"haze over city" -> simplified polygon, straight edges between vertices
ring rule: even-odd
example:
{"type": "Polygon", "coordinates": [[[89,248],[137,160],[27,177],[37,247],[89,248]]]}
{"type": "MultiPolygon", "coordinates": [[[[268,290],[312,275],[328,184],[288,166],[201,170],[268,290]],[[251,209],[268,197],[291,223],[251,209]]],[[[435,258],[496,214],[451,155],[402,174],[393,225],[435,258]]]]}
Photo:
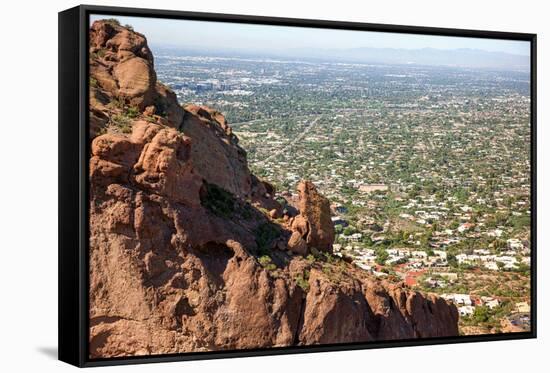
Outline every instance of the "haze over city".
{"type": "MultiPolygon", "coordinates": [[[[199,53],[247,56],[262,56],[274,58],[305,59],[363,63],[415,64],[491,68],[517,70],[529,70],[530,43],[523,41],[405,34],[296,27],[179,20],[133,17],[114,17],[122,24],[130,24],[137,31],[147,35],[149,43],[153,50],[178,49],[193,53],[199,53]]],[[[104,17],[92,15],[90,21],[104,17]]]]}

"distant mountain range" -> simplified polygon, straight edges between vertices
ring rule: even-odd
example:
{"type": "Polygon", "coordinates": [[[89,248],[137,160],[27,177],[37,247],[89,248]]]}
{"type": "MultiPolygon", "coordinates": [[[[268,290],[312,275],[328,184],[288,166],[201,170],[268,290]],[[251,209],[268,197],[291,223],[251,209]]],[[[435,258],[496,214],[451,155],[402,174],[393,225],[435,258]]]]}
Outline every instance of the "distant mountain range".
{"type": "Polygon", "coordinates": [[[250,57],[260,57],[340,62],[359,63],[394,64],[402,65],[409,64],[435,66],[450,66],[476,68],[484,68],[504,70],[513,70],[530,71],[530,55],[519,55],[502,52],[495,52],[476,49],[452,49],[447,50],[431,48],[413,49],[372,48],[368,47],[345,49],[328,49],[308,48],[281,50],[244,50],[236,48],[232,49],[228,48],[218,49],[194,47],[190,48],[184,48],[173,46],[153,46],[157,53],[170,51],[179,55],[196,55],[250,57]]]}
{"type": "Polygon", "coordinates": [[[431,48],[415,49],[368,48],[353,48],[355,49],[338,50],[334,49],[325,51],[317,50],[313,49],[306,51],[311,57],[322,58],[327,55],[335,56],[339,59],[357,62],[361,61],[391,64],[408,64],[453,66],[479,68],[491,68],[519,70],[528,70],[530,66],[530,57],[528,56],[511,54],[502,52],[492,52],[475,49],[459,49],[447,50],[431,48]]]}

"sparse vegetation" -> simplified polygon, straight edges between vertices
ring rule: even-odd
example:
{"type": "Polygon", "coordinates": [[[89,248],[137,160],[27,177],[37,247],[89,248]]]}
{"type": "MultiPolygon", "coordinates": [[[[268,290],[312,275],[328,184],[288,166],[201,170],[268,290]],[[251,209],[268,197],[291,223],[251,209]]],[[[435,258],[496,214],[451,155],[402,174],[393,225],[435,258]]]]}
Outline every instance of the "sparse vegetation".
{"type": "Polygon", "coordinates": [[[104,49],[100,49],[96,51],[91,53],[90,56],[93,59],[99,59],[104,57],[105,55],[105,51],[104,49]]]}
{"type": "Polygon", "coordinates": [[[147,121],[152,123],[156,123],[157,121],[157,119],[153,116],[144,116],[143,119],[147,121]]]}
{"type": "Polygon", "coordinates": [[[376,263],[380,265],[384,265],[386,261],[387,260],[389,259],[389,255],[385,249],[377,249],[376,252],[376,263]]]}
{"type": "Polygon", "coordinates": [[[115,126],[117,128],[123,133],[127,134],[132,132],[132,119],[127,117],[127,116],[121,114],[117,114],[112,116],[111,115],[110,121],[111,125],[115,126]]]}
{"type": "Polygon", "coordinates": [[[160,96],[156,96],[154,100],[154,105],[156,110],[156,114],[162,117],[166,117],[167,113],[167,109],[165,100],[160,96]]]}
{"type": "Polygon", "coordinates": [[[262,255],[258,260],[260,264],[263,267],[269,271],[273,271],[277,269],[277,267],[273,262],[270,256],[266,255],[262,255]]]}
{"type": "Polygon", "coordinates": [[[102,127],[96,132],[97,136],[102,135],[107,133],[107,127],[102,127]]]}
{"type": "Polygon", "coordinates": [[[309,277],[310,273],[309,270],[304,270],[303,274],[299,274],[295,277],[296,285],[300,287],[303,291],[308,292],[310,288],[309,281],[309,277]]]}
{"type": "Polygon", "coordinates": [[[124,98],[120,97],[113,97],[107,105],[108,108],[113,109],[124,109],[124,108],[126,104],[124,98]]]}
{"type": "Polygon", "coordinates": [[[217,216],[228,218],[234,214],[236,207],[236,202],[235,198],[231,193],[214,184],[206,183],[204,185],[204,190],[201,194],[201,204],[217,216]]]}
{"type": "Polygon", "coordinates": [[[281,233],[279,228],[274,224],[270,222],[266,222],[258,226],[254,231],[255,239],[258,249],[258,253],[261,255],[268,253],[274,240],[279,237],[281,233]]]}
{"type": "Polygon", "coordinates": [[[126,116],[130,117],[131,118],[135,118],[139,116],[140,114],[139,109],[136,107],[129,107],[126,111],[126,116]]]}
{"type": "Polygon", "coordinates": [[[120,22],[117,19],[113,18],[110,18],[102,20],[106,23],[110,24],[114,26],[120,26],[120,22]]]}

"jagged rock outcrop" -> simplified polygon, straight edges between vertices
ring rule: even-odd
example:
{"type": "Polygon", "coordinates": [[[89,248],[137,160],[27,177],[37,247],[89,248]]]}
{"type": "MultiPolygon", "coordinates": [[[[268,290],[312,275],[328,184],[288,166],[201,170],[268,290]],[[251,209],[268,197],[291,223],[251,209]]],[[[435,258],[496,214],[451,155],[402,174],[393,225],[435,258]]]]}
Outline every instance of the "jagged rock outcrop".
{"type": "Polygon", "coordinates": [[[285,208],[274,199],[275,189],[249,172],[244,151],[223,116],[210,108],[195,106],[180,107],[172,90],[156,81],[152,56],[144,36],[110,21],[95,21],[90,30],[91,115],[90,202],[90,354],[92,358],[363,341],[458,335],[458,315],[455,307],[434,296],[426,296],[408,289],[401,283],[378,280],[352,265],[330,255],[334,237],[328,202],[309,182],[300,183],[297,209],[285,208]],[[292,254],[289,249],[303,254],[312,253],[312,248],[328,254],[315,258],[292,254]],[[296,250],[292,240],[303,241],[304,251],[296,250]]]}
{"type": "Polygon", "coordinates": [[[303,181],[298,184],[298,207],[300,214],[291,219],[290,225],[293,232],[288,242],[288,246],[291,251],[300,254],[305,255],[312,251],[332,253],[332,247],[335,236],[335,231],[331,219],[330,202],[318,192],[314,185],[309,181],[303,181]]]}
{"type": "Polygon", "coordinates": [[[147,44],[146,38],[142,35],[119,25],[115,20],[94,22],[90,31],[90,59],[89,63],[90,73],[90,137],[94,137],[103,132],[109,127],[113,130],[117,129],[122,132],[129,132],[130,122],[140,116],[144,116],[151,121],[167,126],[179,127],[183,118],[184,111],[177,101],[177,97],[171,89],[158,82],[154,68],[154,60],[153,55],[147,44]]]}

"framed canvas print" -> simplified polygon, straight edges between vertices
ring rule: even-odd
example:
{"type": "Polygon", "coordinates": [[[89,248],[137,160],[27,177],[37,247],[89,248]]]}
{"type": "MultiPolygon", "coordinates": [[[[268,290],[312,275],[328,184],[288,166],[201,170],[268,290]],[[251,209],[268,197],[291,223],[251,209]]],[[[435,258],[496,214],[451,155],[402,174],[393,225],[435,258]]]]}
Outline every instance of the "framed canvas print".
{"type": "Polygon", "coordinates": [[[528,34],[91,6],[81,6],[59,13],[59,358],[78,367],[106,365],[528,338],[536,337],[536,244],[535,223],[536,35],[528,34]]]}

